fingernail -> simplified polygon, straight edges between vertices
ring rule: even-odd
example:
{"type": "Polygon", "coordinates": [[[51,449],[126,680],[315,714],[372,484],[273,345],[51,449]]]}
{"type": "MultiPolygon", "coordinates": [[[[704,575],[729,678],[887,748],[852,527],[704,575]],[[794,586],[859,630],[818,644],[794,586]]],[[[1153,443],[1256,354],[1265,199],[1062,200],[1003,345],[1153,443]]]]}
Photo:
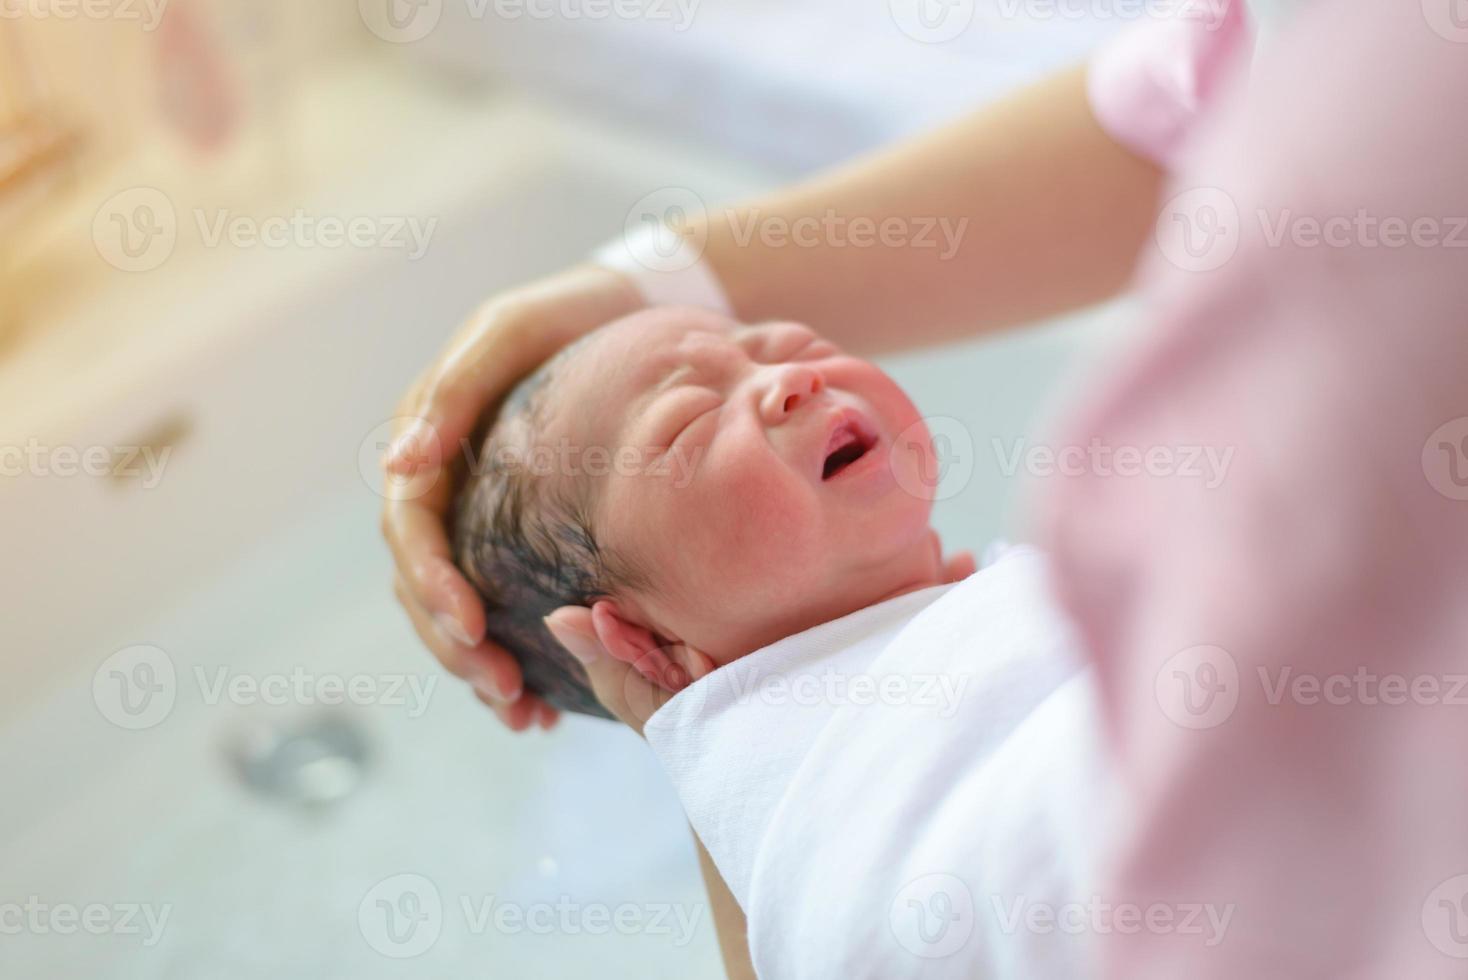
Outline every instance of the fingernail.
{"type": "Polygon", "coordinates": [[[599,645],[596,640],[562,623],[556,622],[548,615],[542,621],[555,639],[582,664],[589,664],[600,656],[599,645]]]}
{"type": "Polygon", "coordinates": [[[492,678],[486,675],[471,677],[471,686],[482,696],[496,702],[503,702],[505,698],[492,678]]]}
{"type": "Polygon", "coordinates": [[[504,683],[496,678],[491,670],[476,670],[470,678],[471,685],[483,696],[502,703],[510,703],[519,699],[523,689],[518,685],[511,688],[504,686],[504,683]]]}
{"type": "Polygon", "coordinates": [[[434,616],[437,627],[447,636],[455,642],[466,647],[473,647],[474,643],[467,631],[456,619],[446,613],[441,613],[434,616]]]}

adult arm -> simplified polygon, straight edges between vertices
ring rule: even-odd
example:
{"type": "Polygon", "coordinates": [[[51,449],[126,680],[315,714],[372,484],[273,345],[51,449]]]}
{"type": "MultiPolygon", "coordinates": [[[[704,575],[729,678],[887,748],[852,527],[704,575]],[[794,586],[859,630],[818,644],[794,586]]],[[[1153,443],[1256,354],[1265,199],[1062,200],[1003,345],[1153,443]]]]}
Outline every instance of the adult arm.
{"type": "Polygon", "coordinates": [[[694,832],[700,867],[708,894],[710,912],[716,930],[728,980],[755,980],[756,974],[753,967],[748,943],[746,918],[702,842],[694,832]]]}
{"type": "Polygon", "coordinates": [[[1156,165],[1122,146],[1097,122],[1088,97],[1085,67],[1076,67],[1035,84],[943,128],[750,203],[708,216],[706,254],[740,317],[748,321],[776,318],[804,321],[844,346],[868,353],[954,340],[1064,312],[1109,298],[1127,282],[1153,221],[1163,173],[1156,165]],[[793,245],[760,230],[825,220],[829,214],[844,222],[896,220],[898,230],[917,240],[931,221],[942,222],[958,240],[952,248],[937,227],[934,247],[919,242],[856,248],[837,235],[814,246],[793,245]]]}
{"type": "MultiPolygon", "coordinates": [[[[1125,283],[1152,220],[1161,171],[1108,136],[1090,110],[1083,69],[1071,70],[1031,87],[933,133],[738,208],[708,216],[706,258],[725,286],[735,311],[742,319],[802,318],[845,346],[867,352],[942,342],[1053,314],[1108,297],[1125,283]],[[898,219],[916,236],[920,221],[945,221],[958,233],[955,248],[904,245],[856,248],[825,241],[813,247],[774,244],[748,222],[823,218],[829,212],[848,220],[898,219]]],[[[475,313],[398,406],[403,423],[386,460],[388,488],[381,525],[397,566],[396,592],[422,640],[449,670],[467,679],[509,727],[553,724],[555,711],[524,691],[519,667],[509,653],[484,639],[484,617],[477,595],[453,565],[444,524],[454,487],[450,472],[456,449],[509,387],[566,343],[645,303],[629,277],[587,264],[495,296],[475,313]],[[405,478],[423,492],[398,493],[405,478]]]]}
{"type": "MultiPolygon", "coordinates": [[[[589,609],[568,607],[547,617],[547,626],[558,641],[583,664],[594,692],[612,715],[642,736],[645,722],[674,695],[650,684],[633,665],[611,657],[595,635],[589,609]]],[[[702,841],[694,831],[700,869],[709,898],[709,907],[729,980],[754,980],[756,975],[751,962],[745,916],[702,841]]]]}

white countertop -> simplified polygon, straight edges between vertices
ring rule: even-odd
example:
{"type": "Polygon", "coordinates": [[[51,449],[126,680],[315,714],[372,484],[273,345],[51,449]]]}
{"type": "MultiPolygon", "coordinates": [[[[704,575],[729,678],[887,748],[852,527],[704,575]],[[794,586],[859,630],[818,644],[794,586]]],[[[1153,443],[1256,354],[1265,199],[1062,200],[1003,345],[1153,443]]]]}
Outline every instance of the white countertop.
{"type": "MultiPolygon", "coordinates": [[[[364,55],[337,64],[302,86],[289,117],[259,121],[242,133],[226,156],[202,161],[165,139],[150,141],[145,151],[83,181],[37,235],[35,245],[6,285],[3,314],[16,326],[0,332],[0,444],[63,438],[96,406],[136,385],[154,381],[203,346],[219,344],[262,314],[307,287],[362,265],[363,257],[350,247],[239,248],[209,241],[220,214],[257,220],[289,218],[298,211],[313,219],[359,216],[449,222],[480,187],[530,178],[546,161],[569,153],[601,160],[620,170],[663,167],[668,154],[658,142],[491,89],[454,90],[392,58],[364,55]],[[109,263],[92,227],[139,200],[155,202],[161,190],[173,211],[177,242],[167,259],[147,271],[124,271],[109,263]]],[[[755,172],[679,145],[675,155],[694,172],[719,175],[713,182],[746,187],[761,180],[755,172]]]]}

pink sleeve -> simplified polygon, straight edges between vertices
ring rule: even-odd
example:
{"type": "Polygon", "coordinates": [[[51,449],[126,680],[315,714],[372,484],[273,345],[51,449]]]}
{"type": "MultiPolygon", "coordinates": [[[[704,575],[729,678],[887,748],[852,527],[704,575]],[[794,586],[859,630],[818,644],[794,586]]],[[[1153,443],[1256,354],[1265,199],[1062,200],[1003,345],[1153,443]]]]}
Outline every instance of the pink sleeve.
{"type": "Polygon", "coordinates": [[[1223,87],[1231,71],[1245,64],[1252,50],[1252,31],[1241,0],[1223,0],[1221,10],[1217,4],[1185,5],[1182,11],[1165,19],[1148,21],[1124,32],[1102,48],[1089,67],[1089,91],[1092,108],[1099,122],[1117,141],[1166,169],[1175,169],[1177,157],[1197,121],[1223,87]]]}
{"type": "Polygon", "coordinates": [[[1095,664],[1125,807],[1103,900],[1116,918],[1098,921],[1106,977],[1130,980],[1233,980],[1256,977],[1457,980],[1468,971],[1468,367],[1468,179],[1468,130],[1450,93],[1468,91],[1468,51],[1448,23],[1436,24],[1394,3],[1308,7],[1256,64],[1248,87],[1223,93],[1217,117],[1172,189],[1140,289],[1154,326],[1063,433],[1057,445],[1085,447],[1099,463],[1050,487],[1045,530],[1061,593],[1095,664]],[[1122,929],[1121,909],[1143,910],[1122,929]]]}

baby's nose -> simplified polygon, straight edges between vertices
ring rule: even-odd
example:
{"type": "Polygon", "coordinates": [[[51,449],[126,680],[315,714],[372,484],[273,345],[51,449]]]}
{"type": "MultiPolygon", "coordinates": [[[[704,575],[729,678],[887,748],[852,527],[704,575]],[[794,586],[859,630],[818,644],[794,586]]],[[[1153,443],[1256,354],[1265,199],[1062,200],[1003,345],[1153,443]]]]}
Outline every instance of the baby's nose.
{"type": "Polygon", "coordinates": [[[824,379],[818,371],[808,365],[790,364],[774,368],[770,384],[761,401],[761,409],[767,425],[777,425],[784,421],[802,405],[825,389],[824,379]]]}

